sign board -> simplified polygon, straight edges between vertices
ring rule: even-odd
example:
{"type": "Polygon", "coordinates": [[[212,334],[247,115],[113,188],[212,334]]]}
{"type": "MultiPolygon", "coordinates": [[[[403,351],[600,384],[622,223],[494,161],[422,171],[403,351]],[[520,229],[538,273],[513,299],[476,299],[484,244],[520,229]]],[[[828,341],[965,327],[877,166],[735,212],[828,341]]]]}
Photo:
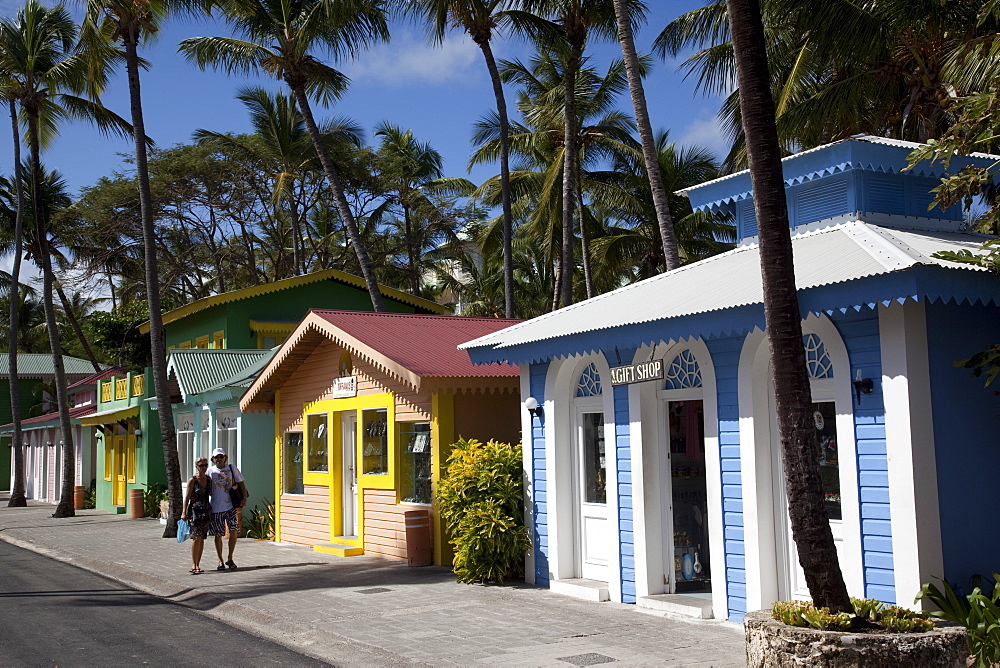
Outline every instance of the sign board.
{"type": "Polygon", "coordinates": [[[334,379],[332,394],[332,398],[352,398],[357,396],[357,376],[348,376],[334,379]]]}
{"type": "Polygon", "coordinates": [[[653,380],[664,379],[663,359],[651,360],[651,361],[616,367],[610,369],[610,374],[613,386],[625,385],[653,380]]]}

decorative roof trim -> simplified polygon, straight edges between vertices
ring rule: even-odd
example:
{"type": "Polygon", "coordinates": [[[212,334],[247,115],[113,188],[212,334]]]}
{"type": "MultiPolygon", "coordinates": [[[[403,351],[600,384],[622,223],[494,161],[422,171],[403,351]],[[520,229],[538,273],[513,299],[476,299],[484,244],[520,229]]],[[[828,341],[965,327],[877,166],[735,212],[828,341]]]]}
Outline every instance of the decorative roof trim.
{"type": "Polygon", "coordinates": [[[114,423],[120,420],[139,415],[140,409],[139,405],[127,408],[108,411],[79,418],[81,426],[97,426],[114,423]]]}
{"type": "MultiPolygon", "coordinates": [[[[281,291],[296,287],[330,279],[367,290],[367,284],[363,278],[335,269],[328,269],[321,271],[271,282],[256,286],[205,297],[163,314],[162,318],[164,325],[214,306],[281,291]]],[[[379,284],[379,292],[385,297],[439,314],[444,314],[448,311],[442,306],[434,302],[420,298],[390,287],[379,284]]],[[[140,333],[149,333],[150,326],[148,321],[140,325],[140,333]]]]}
{"type": "Polygon", "coordinates": [[[251,319],[249,322],[249,327],[252,332],[264,335],[286,335],[292,332],[298,324],[297,322],[260,321],[251,319]]]}

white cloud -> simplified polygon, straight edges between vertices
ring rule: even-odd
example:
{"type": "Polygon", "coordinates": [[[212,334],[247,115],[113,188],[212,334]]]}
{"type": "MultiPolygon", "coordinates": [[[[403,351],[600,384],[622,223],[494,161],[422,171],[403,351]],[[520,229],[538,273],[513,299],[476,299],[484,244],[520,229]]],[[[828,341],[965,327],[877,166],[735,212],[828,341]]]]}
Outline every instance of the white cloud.
{"type": "Polygon", "coordinates": [[[721,161],[729,151],[729,143],[720,125],[717,115],[709,109],[701,109],[695,117],[682,130],[676,140],[679,145],[686,146],[692,146],[697,145],[711,150],[721,161]]]}
{"type": "Polygon", "coordinates": [[[404,33],[388,44],[361,53],[355,61],[344,63],[342,70],[357,83],[379,83],[390,86],[463,82],[481,77],[481,51],[466,35],[449,35],[440,46],[431,45],[423,38],[413,34],[404,33]]]}

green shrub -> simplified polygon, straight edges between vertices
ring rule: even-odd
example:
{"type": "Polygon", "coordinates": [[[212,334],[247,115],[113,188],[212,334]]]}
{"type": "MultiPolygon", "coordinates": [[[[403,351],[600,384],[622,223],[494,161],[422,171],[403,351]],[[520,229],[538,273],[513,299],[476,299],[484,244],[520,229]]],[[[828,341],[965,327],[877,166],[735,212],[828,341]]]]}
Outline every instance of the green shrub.
{"type": "Polygon", "coordinates": [[[169,498],[168,492],[165,486],[161,483],[155,483],[151,485],[142,484],[146,487],[143,494],[144,508],[144,517],[160,517],[160,502],[169,498]]]}
{"type": "Polygon", "coordinates": [[[524,519],[521,446],[490,441],[484,445],[480,441],[462,439],[453,445],[437,490],[437,498],[442,518],[452,533],[450,541],[455,550],[454,566],[459,582],[495,581],[500,582],[522,574],[525,553],[531,546],[524,519]]]}
{"type": "Polygon", "coordinates": [[[811,602],[803,601],[780,601],[773,604],[772,615],[775,619],[791,626],[802,627],[810,627],[822,630],[846,631],[854,628],[855,620],[865,620],[870,624],[879,626],[888,631],[901,633],[929,631],[934,628],[934,623],[921,615],[905,608],[888,605],[873,599],[859,599],[851,597],[851,601],[854,609],[854,613],[833,613],[827,608],[815,608],[811,602]]]}
{"type": "Polygon", "coordinates": [[[84,497],[84,509],[92,509],[96,508],[96,499],[97,495],[96,490],[96,479],[93,479],[89,487],[85,490],[84,497]]]}
{"type": "Polygon", "coordinates": [[[247,537],[262,540],[274,540],[275,534],[275,511],[274,504],[265,499],[259,504],[251,509],[249,517],[244,517],[243,524],[247,537]]]}
{"type": "Polygon", "coordinates": [[[977,657],[977,666],[983,668],[1000,664],[1000,583],[1000,574],[993,573],[994,584],[984,584],[981,576],[974,576],[972,593],[963,598],[956,593],[949,583],[942,581],[943,590],[931,583],[924,584],[916,600],[927,599],[940,609],[927,614],[966,626],[970,652],[977,657]]]}

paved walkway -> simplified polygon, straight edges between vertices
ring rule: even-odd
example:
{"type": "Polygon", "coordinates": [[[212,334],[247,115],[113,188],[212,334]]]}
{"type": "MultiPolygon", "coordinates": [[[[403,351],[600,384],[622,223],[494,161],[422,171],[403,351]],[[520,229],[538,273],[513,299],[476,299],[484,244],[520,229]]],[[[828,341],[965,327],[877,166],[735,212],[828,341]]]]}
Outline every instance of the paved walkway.
{"type": "MultiPolygon", "coordinates": [[[[449,570],[439,567],[411,568],[393,561],[364,556],[344,558],[317,553],[305,547],[241,539],[235,554],[238,571],[188,575],[190,544],[161,538],[163,528],[155,519],[131,520],[93,510],[78,511],[76,518],[51,519],[54,506],[30,502],[29,508],[11,509],[0,496],[0,539],[103,575],[140,590],[195,608],[210,616],[325,661],[341,665],[500,664],[564,666],[617,662],[632,665],[745,666],[742,629],[726,622],[688,622],[639,613],[632,605],[585,602],[526,585],[486,586],[457,584],[449,570]]],[[[213,547],[208,543],[202,566],[212,568],[216,562],[213,547]]]]}

